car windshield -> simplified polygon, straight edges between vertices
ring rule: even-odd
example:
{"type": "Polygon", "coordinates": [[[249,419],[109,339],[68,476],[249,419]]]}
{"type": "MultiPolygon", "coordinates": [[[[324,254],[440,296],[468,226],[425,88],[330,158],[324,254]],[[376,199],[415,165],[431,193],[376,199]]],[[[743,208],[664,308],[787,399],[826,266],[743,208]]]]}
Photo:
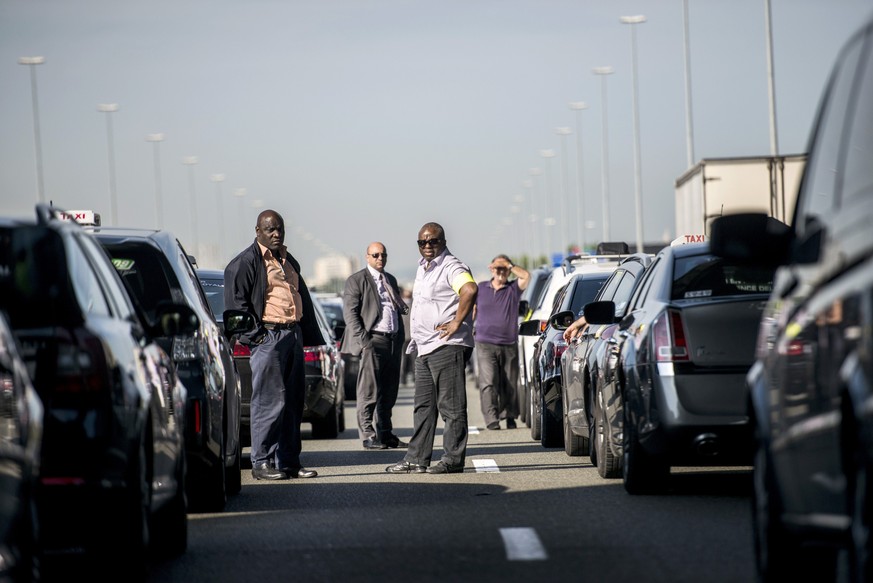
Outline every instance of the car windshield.
{"type": "Polygon", "coordinates": [[[152,320],[156,309],[163,302],[185,303],[178,279],[161,251],[148,245],[140,244],[105,245],[115,267],[130,293],[135,297],[150,320],[152,320]]]}
{"type": "Polygon", "coordinates": [[[584,305],[592,301],[607,278],[607,273],[601,277],[595,278],[584,278],[581,282],[577,282],[576,288],[574,291],[570,308],[574,314],[582,315],[584,305]]]}
{"type": "Polygon", "coordinates": [[[739,265],[711,255],[696,255],[675,259],[671,300],[688,299],[737,295],[768,294],[772,289],[774,269],[739,265]]]}
{"type": "Polygon", "coordinates": [[[218,322],[222,321],[224,309],[224,279],[205,278],[201,276],[199,279],[209,305],[210,309],[218,322]]]}

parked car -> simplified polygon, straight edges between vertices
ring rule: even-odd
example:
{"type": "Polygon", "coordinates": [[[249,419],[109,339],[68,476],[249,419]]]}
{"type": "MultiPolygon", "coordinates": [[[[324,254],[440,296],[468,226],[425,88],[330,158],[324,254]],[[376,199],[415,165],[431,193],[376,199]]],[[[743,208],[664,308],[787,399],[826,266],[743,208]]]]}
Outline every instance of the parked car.
{"type": "MultiPolygon", "coordinates": [[[[335,336],[339,345],[346,326],[344,318],[342,298],[338,296],[328,297],[318,296],[318,300],[329,320],[331,329],[334,330],[335,336]]],[[[352,401],[356,400],[356,390],[360,361],[360,355],[340,354],[344,364],[344,378],[343,382],[344,390],[344,399],[348,401],[352,401]]]]}
{"type": "Polygon", "coordinates": [[[521,387],[522,398],[518,407],[527,409],[524,421],[533,431],[535,422],[538,422],[538,404],[534,404],[532,385],[536,367],[532,366],[535,343],[547,326],[549,317],[552,315],[556,296],[573,274],[584,268],[585,271],[611,273],[623,255],[575,255],[567,257],[559,266],[551,269],[540,292],[530,305],[531,313],[529,318],[519,326],[519,336],[518,340],[520,369],[519,380],[521,387]]]}
{"type": "Polygon", "coordinates": [[[123,572],[126,580],[143,580],[148,551],[170,555],[185,552],[187,541],[187,520],[184,482],[186,467],[184,428],[186,390],[157,339],[173,332],[188,334],[199,325],[197,314],[184,303],[169,302],[155,308],[149,321],[133,302],[103,249],[75,223],[59,220],[51,206],[38,204],[36,221],[0,219],[0,308],[5,310],[32,383],[45,409],[39,476],[35,497],[43,567],[60,556],[82,558],[92,565],[88,575],[100,577],[123,572]]]}
{"type": "Polygon", "coordinates": [[[773,290],[761,321],[754,364],[746,379],[749,395],[749,413],[755,433],[753,527],[758,575],[762,582],[798,580],[835,581],[840,553],[847,557],[849,581],[873,581],[873,376],[873,180],[873,167],[870,163],[873,140],[873,18],[851,38],[840,53],[820,104],[790,228],[762,215],[729,216],[712,223],[712,245],[716,253],[743,263],[778,266],[773,290]]]}
{"type": "MultiPolygon", "coordinates": [[[[563,379],[561,364],[561,356],[568,346],[563,338],[563,331],[554,326],[547,320],[543,323],[535,320],[523,323],[519,328],[525,332],[542,330],[535,344],[531,362],[533,372],[531,386],[531,435],[534,440],[539,440],[543,447],[560,447],[564,445],[563,410],[562,391],[563,379]]],[[[609,271],[602,271],[598,265],[597,269],[583,269],[572,275],[566,285],[560,289],[554,301],[550,315],[559,312],[568,312],[581,315],[584,305],[593,300],[602,285],[610,275],[609,271]]]]}
{"type": "Polygon", "coordinates": [[[38,526],[35,493],[39,476],[43,429],[43,405],[32,384],[5,315],[0,310],[0,581],[24,581],[39,580],[38,526]]]}
{"type": "MultiPolygon", "coordinates": [[[[607,433],[608,425],[604,425],[605,411],[614,403],[612,398],[607,399],[601,390],[600,377],[612,378],[615,374],[612,347],[616,341],[613,336],[617,330],[617,323],[626,313],[632,293],[642,278],[642,273],[651,263],[653,255],[636,253],[623,259],[595,297],[593,301],[612,301],[615,305],[615,322],[611,324],[587,325],[581,329],[579,335],[571,341],[561,357],[561,364],[563,377],[562,394],[564,417],[564,444],[567,455],[573,456],[588,455],[602,477],[620,477],[620,458],[613,456],[610,449],[605,446],[607,439],[620,441],[621,436],[607,433]]],[[[553,327],[564,332],[580,315],[571,311],[556,313],[550,320],[553,327]]]]}
{"type": "Polygon", "coordinates": [[[240,412],[241,388],[231,345],[215,319],[188,255],[176,237],[168,231],[159,230],[90,227],[86,228],[106,251],[131,294],[142,307],[149,322],[154,320],[156,311],[166,302],[185,303],[198,316],[199,326],[187,333],[175,333],[158,338],[175,363],[176,370],[188,392],[186,435],[188,466],[187,488],[188,500],[192,511],[219,512],[225,507],[227,494],[235,495],[241,490],[241,471],[240,412]]]}
{"type": "MultiPolygon", "coordinates": [[[[345,429],[343,380],[345,373],[343,361],[340,357],[336,339],[336,329],[331,327],[330,321],[318,300],[314,307],[323,338],[329,339],[329,344],[318,346],[304,347],[306,381],[303,420],[312,424],[312,438],[335,438],[345,429]]],[[[242,391],[241,396],[241,433],[244,437],[246,445],[250,445],[250,407],[252,388],[250,359],[251,353],[248,346],[232,340],[234,360],[240,373],[242,391]]],[[[199,269],[197,274],[203,284],[212,310],[217,314],[224,310],[224,277],[222,271],[199,269]]]]}
{"type": "MultiPolygon", "coordinates": [[[[748,465],[751,461],[751,427],[746,411],[745,376],[753,361],[755,336],[763,307],[771,289],[773,269],[750,267],[713,256],[707,242],[667,246],[657,254],[632,297],[627,315],[620,321],[613,354],[617,375],[601,381],[603,394],[614,400],[605,412],[611,435],[622,435],[621,450],[612,453],[621,457],[624,488],[631,494],[656,492],[665,489],[672,465],[748,465]]],[[[588,304],[584,311],[590,324],[613,324],[616,320],[616,304],[610,300],[588,304]]]]}
{"type": "MultiPolygon", "coordinates": [[[[530,270],[530,278],[527,286],[520,296],[518,325],[530,318],[533,312],[533,306],[537,305],[540,298],[545,289],[547,281],[552,269],[547,267],[540,267],[530,270]]],[[[526,392],[527,364],[520,354],[519,363],[519,380],[517,384],[517,397],[519,405],[519,420],[529,427],[530,423],[528,419],[529,413],[527,404],[529,400],[529,393],[526,392]]]]}

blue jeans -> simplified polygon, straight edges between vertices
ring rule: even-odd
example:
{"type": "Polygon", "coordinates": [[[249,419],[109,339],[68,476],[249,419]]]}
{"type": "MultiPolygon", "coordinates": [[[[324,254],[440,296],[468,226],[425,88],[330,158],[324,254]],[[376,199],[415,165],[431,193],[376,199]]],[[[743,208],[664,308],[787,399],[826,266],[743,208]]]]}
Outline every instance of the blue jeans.
{"type": "Polygon", "coordinates": [[[465,462],[468,428],[465,368],[472,349],[464,346],[446,345],[426,355],[417,355],[415,362],[414,430],[404,461],[428,467],[431,462],[438,412],[444,421],[442,462],[451,467],[462,467],[465,462]]]}

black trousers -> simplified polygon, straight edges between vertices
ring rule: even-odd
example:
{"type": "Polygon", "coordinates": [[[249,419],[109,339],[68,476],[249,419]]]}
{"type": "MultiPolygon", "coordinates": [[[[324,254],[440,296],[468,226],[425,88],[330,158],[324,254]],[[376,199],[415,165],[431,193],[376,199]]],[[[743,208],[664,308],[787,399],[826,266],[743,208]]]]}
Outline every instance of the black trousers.
{"type": "Polygon", "coordinates": [[[359,435],[362,440],[370,439],[385,440],[393,436],[392,411],[397,399],[399,385],[403,338],[398,336],[391,338],[374,333],[371,345],[363,349],[361,354],[356,389],[356,407],[359,435]]]}

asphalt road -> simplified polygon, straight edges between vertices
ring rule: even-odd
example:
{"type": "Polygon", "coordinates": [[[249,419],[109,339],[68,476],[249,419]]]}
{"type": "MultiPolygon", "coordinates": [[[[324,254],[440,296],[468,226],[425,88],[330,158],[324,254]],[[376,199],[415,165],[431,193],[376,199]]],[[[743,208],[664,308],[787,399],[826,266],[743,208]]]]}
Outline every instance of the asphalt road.
{"type": "MultiPolygon", "coordinates": [[[[273,482],[254,481],[244,461],[242,492],[229,500],[225,513],[189,515],[189,548],[184,556],[151,566],[149,581],[269,582],[276,581],[454,581],[695,582],[746,582],[754,580],[750,511],[751,473],[749,468],[674,468],[669,493],[657,496],[631,496],[625,493],[620,480],[604,481],[585,457],[569,457],[560,449],[543,449],[522,423],[517,430],[485,430],[475,385],[468,381],[468,409],[471,428],[465,473],[449,475],[391,475],[384,468],[403,458],[402,450],[364,451],[355,428],[354,402],[346,404],[346,431],[336,440],[311,440],[308,425],[304,425],[303,464],[320,472],[316,479],[273,482]]],[[[402,387],[394,414],[395,432],[407,441],[412,433],[412,387],[402,387]]],[[[434,460],[441,454],[441,436],[438,432],[434,460]]]]}

